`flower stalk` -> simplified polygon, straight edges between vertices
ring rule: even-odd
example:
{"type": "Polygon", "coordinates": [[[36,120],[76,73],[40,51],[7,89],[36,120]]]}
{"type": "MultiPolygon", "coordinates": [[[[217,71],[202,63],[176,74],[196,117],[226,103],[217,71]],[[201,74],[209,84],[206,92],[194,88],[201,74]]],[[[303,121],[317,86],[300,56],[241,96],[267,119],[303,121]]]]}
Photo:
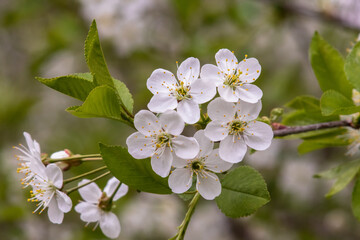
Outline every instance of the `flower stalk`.
{"type": "Polygon", "coordinates": [[[178,231],[176,235],[172,238],[168,240],[183,240],[189,223],[194,212],[198,201],[200,196],[199,192],[197,192],[194,196],[190,203],[189,202],[189,207],[184,219],[180,226],[178,227],[178,231]]]}
{"type": "Polygon", "coordinates": [[[98,168],[80,175],[67,179],[66,178],[63,182],[64,185],[73,181],[80,179],[84,177],[95,173],[101,171],[108,168],[106,167],[108,166],[104,166],[99,168],[98,168]]]}
{"type": "Polygon", "coordinates": [[[110,171],[107,172],[87,182],[83,184],[72,188],[65,191],[64,192],[69,195],[71,193],[81,188],[86,186],[91,183],[96,181],[108,175],[109,173],[110,175],[110,171]]]}

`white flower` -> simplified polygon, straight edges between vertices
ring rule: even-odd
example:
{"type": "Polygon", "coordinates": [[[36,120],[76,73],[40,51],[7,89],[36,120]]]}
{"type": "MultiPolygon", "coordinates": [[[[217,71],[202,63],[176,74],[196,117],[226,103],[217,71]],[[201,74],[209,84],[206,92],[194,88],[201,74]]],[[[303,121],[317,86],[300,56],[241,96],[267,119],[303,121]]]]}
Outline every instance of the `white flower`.
{"type": "Polygon", "coordinates": [[[208,200],[211,200],[221,194],[221,184],[216,174],[227,170],[231,168],[232,164],[224,161],[219,156],[219,149],[213,149],[214,143],[207,138],[204,134],[204,130],[200,130],[194,134],[194,138],[198,141],[200,148],[199,154],[195,158],[186,160],[174,157],[173,165],[177,168],[170,174],[168,181],[170,187],[174,193],[182,193],[187,191],[191,187],[194,173],[196,174],[197,180],[196,188],[202,197],[208,200]]]}
{"type": "Polygon", "coordinates": [[[253,58],[248,58],[244,59],[239,63],[234,54],[227,49],[220,49],[215,56],[217,66],[211,64],[207,64],[202,67],[200,75],[200,79],[208,80],[215,83],[218,88],[218,92],[223,99],[229,102],[236,102],[240,99],[247,102],[254,103],[258,102],[261,98],[263,94],[260,88],[252,84],[259,76],[261,71],[261,67],[257,59],[253,58]]]}
{"type": "Polygon", "coordinates": [[[195,157],[199,151],[199,146],[197,142],[194,138],[180,135],[183,130],[185,125],[179,114],[173,110],[169,110],[157,117],[154,114],[147,110],[141,110],[134,116],[134,123],[135,127],[138,131],[129,136],[126,141],[129,153],[136,159],[142,159],[151,157],[151,164],[154,171],[156,173],[162,177],[168,176],[175,155],[182,158],[188,159],[195,157]]]}
{"type": "Polygon", "coordinates": [[[255,120],[260,112],[262,107],[261,101],[254,104],[245,102],[240,100],[236,103],[227,102],[221,98],[217,98],[208,104],[208,114],[212,121],[205,127],[205,135],[213,141],[220,141],[219,152],[220,157],[224,160],[233,163],[241,162],[247,150],[247,146],[248,146],[256,150],[265,150],[270,146],[273,135],[273,131],[269,125],[255,120]]]}
{"type": "MultiPolygon", "coordinates": [[[[128,191],[128,185],[123,184],[119,187],[120,182],[114,177],[110,179],[105,187],[103,193],[96,183],[91,183],[79,189],[79,193],[84,200],[75,206],[75,211],[79,213],[81,220],[88,223],[92,222],[96,222],[95,229],[99,223],[102,232],[108,237],[111,238],[115,238],[119,236],[121,228],[119,221],[116,215],[111,212],[112,202],[117,200],[125,195],[128,191]],[[117,188],[116,195],[114,193],[117,188]]],[[[87,183],[91,180],[83,179],[79,184],[79,186],[87,183]]]]}
{"type": "Polygon", "coordinates": [[[13,147],[18,150],[22,153],[22,155],[18,155],[16,156],[19,161],[20,161],[19,166],[17,170],[18,173],[25,174],[24,178],[21,179],[21,183],[26,187],[30,185],[36,174],[44,174],[45,168],[41,160],[41,152],[39,143],[35,140],[32,139],[30,134],[26,132],[23,133],[27,143],[27,147],[26,147],[21,144],[20,143],[19,147],[13,147]]]}
{"type": "Polygon", "coordinates": [[[197,58],[190,57],[180,64],[177,73],[177,80],[172,72],[162,69],[156,69],[147,81],[147,88],[154,94],[147,107],[153,112],[160,113],[177,108],[177,111],[186,123],[192,124],[197,122],[200,117],[200,113],[199,104],[207,102],[215,96],[216,92],[216,86],[211,82],[203,79],[199,79],[200,63],[197,58]]]}
{"type": "Polygon", "coordinates": [[[44,175],[37,174],[34,178],[31,184],[33,188],[31,192],[31,198],[28,199],[29,202],[38,202],[36,210],[32,213],[34,213],[41,209],[39,214],[43,212],[48,207],[48,216],[51,222],[59,224],[62,223],[64,217],[64,213],[70,212],[72,205],[71,199],[63,192],[59,190],[63,187],[63,175],[61,169],[54,164],[50,164],[45,168],[44,175]]]}

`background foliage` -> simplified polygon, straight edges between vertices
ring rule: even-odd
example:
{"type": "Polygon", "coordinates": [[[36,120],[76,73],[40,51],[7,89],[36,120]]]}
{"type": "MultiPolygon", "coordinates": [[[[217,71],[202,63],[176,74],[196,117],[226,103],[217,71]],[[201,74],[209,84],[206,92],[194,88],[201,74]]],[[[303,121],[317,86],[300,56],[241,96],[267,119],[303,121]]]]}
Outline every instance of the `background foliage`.
{"type": "MultiPolygon", "coordinates": [[[[190,56],[198,57],[202,63],[214,63],[214,55],[219,48],[230,48],[239,56],[248,55],[258,58],[262,66],[262,74],[256,82],[264,91],[262,115],[268,115],[271,108],[282,106],[296,96],[309,95],[316,96],[321,102],[310,97],[288,105],[287,110],[296,109],[283,119],[296,126],[300,118],[315,122],[318,113],[329,113],[329,120],[333,120],[332,111],[338,111],[335,104],[326,105],[326,99],[322,92],[327,90],[328,98],[333,99],[333,86],[318,85],[315,76],[322,78],[337,76],[353,78],[337,72],[342,61],[335,57],[331,70],[335,70],[327,77],[328,71],[312,72],[308,51],[313,33],[317,29],[322,37],[315,35],[311,45],[311,50],[324,39],[339,50],[337,54],[345,56],[355,40],[360,28],[360,24],[355,17],[348,19],[352,9],[356,12],[357,3],[345,0],[341,6],[338,1],[242,1],[238,0],[216,1],[195,0],[189,1],[172,0],[128,1],[123,0],[89,1],[45,1],[5,0],[0,3],[0,162],[0,231],[6,239],[47,239],[55,234],[60,239],[98,239],[103,237],[100,231],[91,232],[91,228],[84,229],[76,213],[66,215],[64,224],[60,226],[50,224],[45,216],[31,215],[32,205],[24,205],[25,192],[20,189],[15,169],[16,163],[11,146],[23,141],[21,132],[28,131],[40,142],[43,152],[49,153],[68,147],[75,153],[99,153],[98,143],[124,145],[126,137],[133,131],[125,124],[105,119],[79,119],[64,111],[67,106],[81,105],[80,101],[65,97],[35,81],[34,76],[48,78],[89,71],[83,56],[83,45],[91,20],[96,18],[103,49],[111,75],[125,83],[133,94],[135,103],[134,112],[144,108],[151,96],[144,83],[153,70],[160,67],[172,71],[176,70],[175,60],[181,61],[190,56]],[[302,104],[311,104],[315,106],[310,114],[302,108],[302,104]],[[317,14],[301,14],[298,9],[317,14]],[[342,14],[344,8],[348,10],[346,16],[342,14]]],[[[323,150],[300,156],[296,152],[299,140],[289,141],[275,140],[269,150],[250,155],[243,161],[262,173],[268,185],[272,200],[252,216],[235,220],[226,218],[216,207],[215,203],[203,202],[196,211],[187,235],[187,239],[240,239],[356,239],[360,237],[358,223],[352,215],[350,207],[352,186],[328,199],[322,198],[330,188],[328,181],[311,178],[315,174],[345,161],[351,164],[350,159],[344,157],[345,150],[336,148],[323,150]]],[[[122,228],[120,239],[163,239],[173,234],[183,215],[184,202],[175,196],[158,196],[140,193],[134,192],[117,204],[122,228]]],[[[337,90],[347,99],[349,91],[345,85],[337,90]]],[[[81,168],[71,169],[76,173],[95,167],[83,164],[81,168]]],[[[304,153],[309,150],[303,142],[300,152],[304,153]]],[[[352,62],[345,62],[345,68],[351,68],[352,62]]],[[[83,100],[82,92],[78,92],[78,99],[83,100]]],[[[324,47],[323,52],[333,51],[328,47],[324,47]]],[[[311,55],[312,62],[321,60],[311,55]]],[[[359,191],[359,179],[354,190],[359,191]]],[[[359,205],[354,205],[355,211],[359,211],[359,205]]],[[[88,81],[84,84],[94,89],[88,81]]]]}

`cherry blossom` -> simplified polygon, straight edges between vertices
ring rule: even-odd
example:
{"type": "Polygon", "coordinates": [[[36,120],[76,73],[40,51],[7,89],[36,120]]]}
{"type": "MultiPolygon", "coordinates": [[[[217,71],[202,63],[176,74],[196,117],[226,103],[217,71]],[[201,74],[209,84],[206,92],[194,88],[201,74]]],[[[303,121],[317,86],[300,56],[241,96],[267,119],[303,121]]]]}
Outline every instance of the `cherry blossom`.
{"type": "Polygon", "coordinates": [[[239,62],[234,54],[227,49],[220,49],[215,56],[217,66],[211,64],[207,64],[202,67],[200,75],[201,79],[210,81],[215,83],[218,88],[218,92],[223,99],[229,102],[236,102],[240,99],[250,103],[256,103],[261,99],[263,94],[261,89],[252,84],[259,76],[261,71],[261,67],[257,59],[253,58],[246,58],[239,62]]]}
{"type": "Polygon", "coordinates": [[[227,102],[221,98],[217,98],[208,104],[208,114],[212,121],[205,127],[205,135],[213,141],[220,141],[219,152],[220,157],[224,160],[233,163],[241,162],[247,150],[247,146],[248,146],[256,150],[265,150],[270,146],[273,136],[273,132],[271,128],[268,124],[255,120],[258,116],[262,107],[261,100],[254,104],[245,102],[240,100],[236,103],[227,102]]]}

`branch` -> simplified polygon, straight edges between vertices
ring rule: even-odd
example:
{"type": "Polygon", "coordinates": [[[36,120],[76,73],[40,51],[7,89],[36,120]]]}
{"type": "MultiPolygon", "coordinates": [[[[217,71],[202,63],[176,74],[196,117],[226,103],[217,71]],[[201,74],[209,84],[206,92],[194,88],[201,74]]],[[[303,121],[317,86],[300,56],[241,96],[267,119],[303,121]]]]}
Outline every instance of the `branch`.
{"type": "Polygon", "coordinates": [[[285,126],[278,123],[273,123],[272,126],[274,130],[274,137],[278,137],[285,136],[293,134],[301,133],[311,131],[322,129],[332,128],[343,127],[348,126],[346,127],[351,127],[355,128],[352,123],[351,121],[343,120],[339,121],[337,121],[327,122],[315,124],[301,126],[297,126],[291,127],[285,126]]]}

